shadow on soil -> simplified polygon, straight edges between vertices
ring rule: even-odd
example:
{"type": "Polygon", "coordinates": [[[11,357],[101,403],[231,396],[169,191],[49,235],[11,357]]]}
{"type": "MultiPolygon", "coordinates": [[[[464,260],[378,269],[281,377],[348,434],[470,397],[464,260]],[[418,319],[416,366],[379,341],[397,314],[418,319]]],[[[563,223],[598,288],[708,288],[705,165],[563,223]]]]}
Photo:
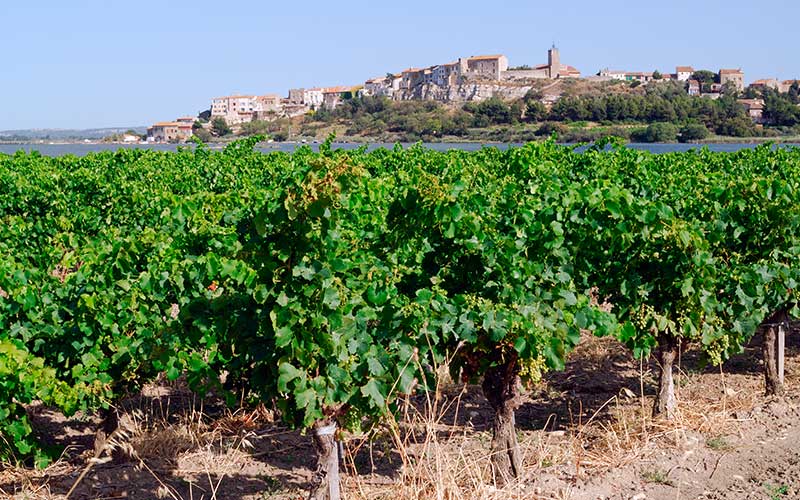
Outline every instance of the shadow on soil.
{"type": "MultiPolygon", "coordinates": [[[[204,468],[202,461],[180,465],[179,457],[197,445],[188,438],[180,439],[173,438],[166,442],[149,444],[151,451],[140,460],[114,453],[114,459],[93,465],[69,498],[82,500],[123,498],[142,499],[170,498],[177,499],[239,499],[246,496],[254,498],[277,493],[284,495],[298,492],[301,498],[314,464],[314,451],[309,440],[295,432],[272,429],[268,432],[248,434],[246,439],[254,445],[249,456],[271,464],[269,474],[261,473],[250,465],[232,460],[220,472],[219,467],[204,468]]],[[[95,433],[102,420],[96,416],[82,416],[67,418],[49,408],[34,406],[28,409],[35,430],[44,444],[64,450],[59,463],[31,481],[0,480],[0,496],[35,491],[52,495],[65,495],[78,480],[94,453],[95,433]]],[[[147,426],[153,421],[162,427],[202,414],[210,422],[224,415],[218,401],[200,401],[189,391],[161,389],[162,394],[155,396],[136,396],[125,400],[118,407],[121,413],[133,414],[138,426],[147,426]]],[[[225,462],[224,452],[236,436],[223,436],[219,442],[206,445],[207,456],[214,460],[215,452],[225,462]]]]}
{"type": "MultiPolygon", "coordinates": [[[[263,424],[260,431],[246,435],[253,448],[245,450],[245,459],[224,471],[203,469],[202,463],[183,463],[181,458],[190,447],[165,445],[157,457],[144,459],[145,466],[133,460],[95,465],[82,481],[71,499],[120,498],[215,498],[222,499],[275,497],[286,498],[303,497],[315,465],[315,453],[309,437],[273,424],[263,424]]],[[[613,404],[606,404],[620,394],[653,396],[656,391],[654,377],[658,369],[653,358],[641,362],[632,358],[630,351],[611,339],[590,338],[580,344],[563,372],[546,374],[544,382],[534,387],[516,414],[518,429],[524,431],[567,429],[592,418],[601,421],[612,418],[613,404]]],[[[94,435],[99,418],[66,418],[45,408],[31,407],[30,412],[35,428],[46,443],[66,448],[61,464],[48,470],[49,474],[34,481],[33,487],[44,486],[54,495],[63,495],[72,487],[93,453],[94,435]]],[[[410,402],[417,414],[428,421],[442,440],[454,434],[489,433],[492,412],[479,387],[452,385],[444,390],[437,404],[437,419],[426,415],[429,402],[426,396],[415,396],[410,402]]],[[[136,410],[147,419],[175,422],[189,414],[202,414],[206,422],[213,422],[225,414],[220,404],[213,401],[200,402],[189,391],[166,388],[163,393],[132,398],[123,405],[127,411],[136,410]]],[[[353,440],[347,443],[344,473],[378,476],[376,480],[387,481],[397,476],[403,461],[385,432],[372,442],[353,440]]],[[[725,372],[748,374],[761,372],[761,338],[758,334],[742,354],[726,362],[725,372]]],[[[700,367],[697,349],[683,352],[680,368],[693,373],[718,372],[718,367],[700,367]]],[[[794,324],[787,338],[787,356],[800,356],[800,324],[794,324]]],[[[412,442],[425,441],[425,425],[403,425],[400,435],[412,442]]],[[[24,485],[0,480],[0,494],[18,492],[24,485]]],[[[224,448],[221,444],[211,446],[210,456],[224,448]]]]}
{"type": "MultiPolygon", "coordinates": [[[[764,373],[762,348],[764,340],[764,332],[760,329],[745,347],[743,352],[730,358],[723,363],[724,372],[730,374],[743,374],[758,375],[764,373]]],[[[703,362],[699,350],[695,349],[684,353],[683,360],[684,370],[692,373],[719,373],[719,367],[703,362]]],[[[800,355],[800,322],[792,322],[785,338],[785,357],[795,357],[800,355]]]]}

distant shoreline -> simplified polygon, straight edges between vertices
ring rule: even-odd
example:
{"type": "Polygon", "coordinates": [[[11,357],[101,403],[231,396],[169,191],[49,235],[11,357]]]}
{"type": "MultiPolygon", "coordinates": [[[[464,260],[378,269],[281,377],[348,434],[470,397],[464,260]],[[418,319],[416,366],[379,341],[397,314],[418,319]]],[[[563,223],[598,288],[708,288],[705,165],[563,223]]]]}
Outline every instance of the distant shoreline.
{"type": "MultiPolygon", "coordinates": [[[[710,144],[762,144],[766,143],[787,144],[800,144],[800,136],[785,136],[783,137],[716,137],[698,141],[681,142],[664,142],[640,143],[629,141],[627,143],[642,144],[693,144],[697,145],[710,144]]],[[[49,146],[72,145],[79,145],[138,146],[193,146],[193,142],[178,143],[126,142],[115,142],[88,140],[62,141],[6,141],[0,140],[0,145],[12,145],[29,146],[44,145],[49,146]]],[[[444,138],[433,140],[426,140],[421,142],[433,144],[496,144],[500,145],[519,143],[514,141],[482,140],[478,138],[465,139],[461,138],[444,138]]],[[[393,141],[380,138],[350,137],[344,137],[333,142],[347,144],[384,144],[407,143],[407,141],[393,141]]],[[[308,140],[275,141],[268,144],[285,145],[309,145],[318,144],[324,141],[318,139],[308,140]]],[[[237,137],[229,139],[210,141],[205,144],[211,146],[226,145],[245,137],[237,137]]],[[[541,142],[547,138],[543,138],[540,140],[527,142],[541,142]]]]}

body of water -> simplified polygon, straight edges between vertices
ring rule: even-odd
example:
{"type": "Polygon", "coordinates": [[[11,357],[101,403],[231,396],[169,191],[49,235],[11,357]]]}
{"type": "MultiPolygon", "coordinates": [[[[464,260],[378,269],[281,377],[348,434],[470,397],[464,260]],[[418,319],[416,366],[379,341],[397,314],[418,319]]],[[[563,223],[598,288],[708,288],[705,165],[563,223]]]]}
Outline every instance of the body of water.
{"type": "MultiPolygon", "coordinates": [[[[37,151],[46,156],[59,156],[69,154],[82,156],[92,152],[113,151],[120,149],[146,149],[162,151],[174,151],[181,146],[165,144],[134,144],[130,145],[93,143],[72,143],[68,144],[0,144],[0,153],[13,154],[21,149],[27,152],[37,151]]],[[[733,152],[746,148],[753,148],[758,145],[752,143],[708,144],[685,144],[671,143],[667,144],[651,143],[630,143],[626,147],[658,153],[680,152],[707,147],[710,151],[719,152],[733,152]]],[[[486,147],[496,147],[503,149],[521,144],[469,143],[424,143],[424,147],[440,151],[455,149],[467,151],[473,151],[486,147]]],[[[272,144],[259,145],[257,149],[264,152],[280,151],[291,152],[305,144],[295,143],[276,143],[272,144]]],[[[333,149],[358,149],[363,144],[349,143],[333,143],[333,149]]],[[[385,148],[390,149],[394,147],[394,143],[371,143],[367,148],[372,149],[385,148]]],[[[224,145],[210,145],[211,150],[223,149],[224,145]]],[[[800,144],[786,144],[781,147],[800,147],[800,144]]],[[[309,144],[312,148],[317,149],[319,144],[309,144]]],[[[409,147],[414,144],[402,144],[403,147],[409,147]]]]}

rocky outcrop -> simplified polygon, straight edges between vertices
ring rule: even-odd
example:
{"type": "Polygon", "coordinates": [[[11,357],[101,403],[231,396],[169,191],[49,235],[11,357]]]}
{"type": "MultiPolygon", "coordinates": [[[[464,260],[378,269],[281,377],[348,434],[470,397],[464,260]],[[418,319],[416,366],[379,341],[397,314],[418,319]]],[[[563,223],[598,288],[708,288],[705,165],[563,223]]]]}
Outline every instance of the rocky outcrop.
{"type": "Polygon", "coordinates": [[[403,92],[401,100],[432,100],[449,103],[454,103],[485,100],[494,96],[507,100],[522,98],[532,88],[532,84],[522,83],[496,82],[467,82],[444,88],[434,84],[424,84],[403,92]]]}

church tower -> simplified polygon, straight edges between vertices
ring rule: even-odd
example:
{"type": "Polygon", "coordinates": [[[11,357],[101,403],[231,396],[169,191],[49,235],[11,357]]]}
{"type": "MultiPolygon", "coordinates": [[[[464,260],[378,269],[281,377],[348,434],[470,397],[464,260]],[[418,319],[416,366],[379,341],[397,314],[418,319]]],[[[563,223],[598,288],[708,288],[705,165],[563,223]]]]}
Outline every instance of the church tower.
{"type": "Polygon", "coordinates": [[[552,48],[548,50],[548,70],[550,78],[554,78],[558,77],[560,72],[561,72],[560,57],[559,51],[553,43],[552,48]]]}

